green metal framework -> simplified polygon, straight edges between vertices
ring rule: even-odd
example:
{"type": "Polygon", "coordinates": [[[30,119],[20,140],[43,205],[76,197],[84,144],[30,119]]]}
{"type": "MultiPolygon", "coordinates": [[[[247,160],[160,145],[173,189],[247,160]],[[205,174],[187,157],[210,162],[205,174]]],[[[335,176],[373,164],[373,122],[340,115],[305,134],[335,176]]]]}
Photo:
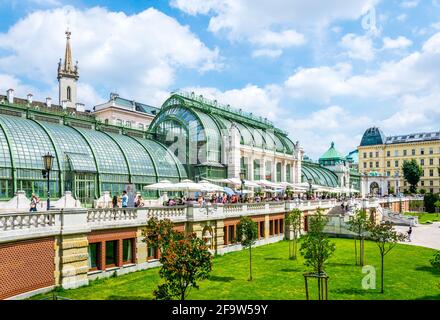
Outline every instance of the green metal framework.
{"type": "Polygon", "coordinates": [[[337,175],[332,171],[315,163],[304,161],[303,160],[301,168],[302,181],[307,183],[310,178],[312,180],[312,184],[315,184],[323,186],[334,187],[339,187],[338,179],[337,175]]]}
{"type": "Polygon", "coordinates": [[[170,98],[165,101],[159,113],[155,118],[150,126],[149,131],[156,139],[168,146],[176,144],[176,137],[186,139],[185,143],[179,145],[185,147],[185,151],[180,150],[176,151],[181,161],[186,165],[189,175],[196,179],[209,176],[209,172],[213,172],[216,178],[226,175],[226,167],[222,164],[221,153],[221,147],[222,141],[234,123],[240,134],[240,144],[286,154],[292,155],[296,149],[294,143],[287,137],[287,133],[275,127],[268,120],[240,111],[236,111],[228,106],[219,106],[216,101],[209,101],[191,94],[181,93],[173,93],[170,98]],[[190,147],[196,147],[194,152],[190,147]],[[197,155],[194,159],[193,152],[197,155]]]}
{"type": "Polygon", "coordinates": [[[48,152],[55,156],[51,177],[51,196],[58,199],[65,191],[72,191],[75,196],[81,198],[80,192],[88,192],[84,199],[90,201],[102,195],[104,191],[109,191],[113,194],[122,192],[126,184],[135,184],[137,189],[148,196],[153,194],[143,191],[142,186],[164,179],[178,181],[187,177],[185,169],[176,157],[163,145],[148,138],[144,131],[103,124],[95,119],[67,114],[47,113],[40,110],[2,103],[0,107],[0,199],[10,199],[17,190],[25,190],[29,197],[32,192],[44,197],[47,191],[46,183],[42,175],[43,164],[42,156],[48,152]],[[79,192],[78,186],[85,190],[79,192]]]}

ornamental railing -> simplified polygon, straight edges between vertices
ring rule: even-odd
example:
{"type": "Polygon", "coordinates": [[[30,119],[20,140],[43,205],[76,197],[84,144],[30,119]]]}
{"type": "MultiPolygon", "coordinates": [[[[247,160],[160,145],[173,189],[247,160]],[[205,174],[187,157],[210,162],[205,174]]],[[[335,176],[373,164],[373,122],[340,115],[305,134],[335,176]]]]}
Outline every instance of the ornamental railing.
{"type": "Polygon", "coordinates": [[[120,221],[132,221],[137,219],[138,215],[136,209],[132,208],[120,208],[116,209],[110,208],[105,209],[89,209],[87,213],[87,222],[90,223],[111,222],[120,221]]]}
{"type": "Polygon", "coordinates": [[[0,231],[21,230],[26,230],[45,227],[51,227],[55,225],[55,212],[46,212],[42,213],[32,212],[26,213],[20,213],[4,214],[0,214],[0,231]]]}

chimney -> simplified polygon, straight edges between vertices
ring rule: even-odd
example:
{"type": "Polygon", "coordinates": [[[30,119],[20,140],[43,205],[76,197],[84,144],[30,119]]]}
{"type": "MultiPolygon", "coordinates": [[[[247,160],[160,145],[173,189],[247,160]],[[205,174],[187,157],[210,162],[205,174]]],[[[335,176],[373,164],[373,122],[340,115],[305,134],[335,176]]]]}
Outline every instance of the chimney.
{"type": "Polygon", "coordinates": [[[76,103],[76,111],[81,112],[85,112],[85,105],[82,103],[76,103]]]}
{"type": "Polygon", "coordinates": [[[62,103],[62,109],[65,109],[63,110],[67,109],[67,100],[63,100],[62,103]]]}
{"type": "Polygon", "coordinates": [[[52,105],[52,98],[48,97],[46,99],[46,105],[49,109],[52,105]]]}
{"type": "Polygon", "coordinates": [[[27,96],[27,98],[28,104],[32,104],[33,100],[33,96],[30,92],[27,96]]]}
{"type": "Polygon", "coordinates": [[[7,90],[7,96],[8,102],[9,104],[13,104],[14,100],[14,89],[11,89],[7,90]]]}

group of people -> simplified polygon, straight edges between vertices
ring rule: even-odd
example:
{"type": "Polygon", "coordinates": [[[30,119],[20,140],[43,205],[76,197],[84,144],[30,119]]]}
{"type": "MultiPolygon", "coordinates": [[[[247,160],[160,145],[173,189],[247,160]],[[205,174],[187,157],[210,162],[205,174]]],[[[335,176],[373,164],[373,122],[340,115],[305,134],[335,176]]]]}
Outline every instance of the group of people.
{"type": "MultiPolygon", "coordinates": [[[[129,197],[127,193],[128,192],[124,190],[123,192],[122,190],[122,195],[119,199],[118,195],[114,195],[112,199],[112,207],[115,208],[119,208],[119,203],[122,208],[128,208],[129,206],[129,197]]],[[[141,195],[142,194],[138,194],[135,199],[134,202],[134,207],[136,208],[145,206],[144,205],[143,199],[141,195]]]]}

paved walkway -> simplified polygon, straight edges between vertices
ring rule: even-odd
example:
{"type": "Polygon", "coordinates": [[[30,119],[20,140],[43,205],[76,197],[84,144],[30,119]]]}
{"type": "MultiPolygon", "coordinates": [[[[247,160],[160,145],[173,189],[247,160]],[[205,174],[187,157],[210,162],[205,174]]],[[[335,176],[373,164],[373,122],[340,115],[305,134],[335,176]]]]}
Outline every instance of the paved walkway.
{"type": "MultiPolygon", "coordinates": [[[[421,246],[440,250],[440,223],[436,222],[431,225],[422,225],[420,224],[412,228],[411,242],[406,241],[405,244],[421,246]]],[[[405,226],[396,226],[395,229],[400,232],[405,233],[408,231],[409,227],[405,226]]]]}

